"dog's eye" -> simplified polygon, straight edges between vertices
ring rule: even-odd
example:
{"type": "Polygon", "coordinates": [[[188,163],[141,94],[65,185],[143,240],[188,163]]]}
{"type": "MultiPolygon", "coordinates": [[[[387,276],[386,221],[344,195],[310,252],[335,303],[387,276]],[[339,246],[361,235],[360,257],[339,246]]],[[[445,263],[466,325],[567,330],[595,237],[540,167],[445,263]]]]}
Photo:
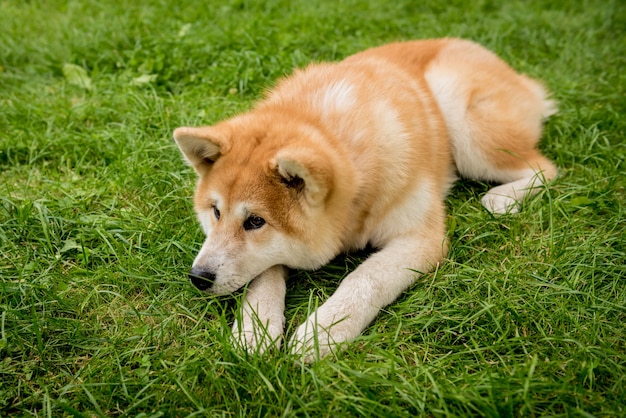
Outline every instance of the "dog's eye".
{"type": "Polygon", "coordinates": [[[265,223],[264,219],[256,215],[252,215],[246,219],[243,224],[245,230],[249,230],[258,229],[262,227],[265,223]]]}
{"type": "Polygon", "coordinates": [[[214,205],[213,209],[214,215],[217,220],[219,220],[221,215],[219,210],[214,205]]]}

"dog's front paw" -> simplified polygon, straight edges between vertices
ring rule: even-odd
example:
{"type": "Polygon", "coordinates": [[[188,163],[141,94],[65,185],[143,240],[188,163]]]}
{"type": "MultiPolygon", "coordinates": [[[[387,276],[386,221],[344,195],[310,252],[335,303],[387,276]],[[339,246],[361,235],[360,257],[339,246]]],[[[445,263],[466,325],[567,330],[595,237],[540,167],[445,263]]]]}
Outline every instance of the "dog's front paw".
{"type": "Polygon", "coordinates": [[[270,323],[266,326],[252,320],[245,320],[236,320],[233,325],[232,334],[234,344],[249,353],[261,355],[272,348],[279,349],[281,345],[283,336],[283,325],[282,321],[278,324],[274,324],[270,323]]]}
{"type": "Polygon", "coordinates": [[[360,333],[361,329],[355,326],[355,322],[345,317],[341,320],[335,321],[333,316],[323,320],[317,314],[313,314],[304,324],[300,325],[289,341],[289,349],[292,354],[298,356],[304,363],[311,363],[342,349],[344,345],[356,338],[360,333]]]}
{"type": "Polygon", "coordinates": [[[334,345],[331,335],[329,331],[311,321],[308,321],[299,326],[289,342],[289,351],[305,363],[311,363],[331,353],[334,345]]]}

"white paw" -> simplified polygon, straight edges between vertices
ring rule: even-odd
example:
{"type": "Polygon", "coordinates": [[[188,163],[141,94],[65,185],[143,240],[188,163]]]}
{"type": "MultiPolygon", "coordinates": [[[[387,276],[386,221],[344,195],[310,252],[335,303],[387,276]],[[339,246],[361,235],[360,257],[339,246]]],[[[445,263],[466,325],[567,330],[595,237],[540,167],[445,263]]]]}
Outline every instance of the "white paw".
{"type": "Polygon", "coordinates": [[[291,338],[289,344],[289,349],[291,353],[299,357],[304,363],[311,363],[331,353],[334,346],[332,338],[328,330],[321,327],[310,321],[308,321],[299,326],[291,338]]]}
{"type": "Polygon", "coordinates": [[[515,199],[509,196],[489,192],[485,194],[481,200],[482,205],[493,214],[518,213],[519,209],[519,202],[515,199]]]}
{"type": "Polygon", "coordinates": [[[232,334],[233,341],[236,345],[249,353],[261,355],[273,347],[279,349],[281,345],[283,336],[283,326],[284,320],[276,322],[270,322],[266,327],[253,319],[248,319],[241,322],[237,319],[233,325],[232,334]]]}
{"type": "Polygon", "coordinates": [[[306,322],[299,326],[290,339],[289,344],[289,349],[291,353],[299,357],[304,363],[311,363],[324,357],[330,354],[341,350],[345,344],[357,338],[365,325],[360,324],[352,317],[342,314],[343,319],[337,320],[333,319],[338,315],[332,315],[322,307],[316,313],[312,314],[306,322]],[[325,312],[328,316],[324,316],[325,312]]]}

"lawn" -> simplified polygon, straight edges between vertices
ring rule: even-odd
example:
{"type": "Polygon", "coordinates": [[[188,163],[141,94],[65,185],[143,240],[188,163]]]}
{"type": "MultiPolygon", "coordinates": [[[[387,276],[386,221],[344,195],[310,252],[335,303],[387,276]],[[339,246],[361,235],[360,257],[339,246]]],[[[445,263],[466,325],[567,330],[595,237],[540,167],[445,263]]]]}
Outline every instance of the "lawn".
{"type": "MultiPolygon", "coordinates": [[[[626,172],[626,4],[620,0],[390,1],[344,0],[196,1],[0,0],[0,367],[0,416],[137,416],[398,416],[552,416],[626,416],[626,172]],[[443,36],[463,37],[482,43],[522,72],[543,80],[560,104],[560,113],[548,121],[541,147],[560,168],[559,179],[524,205],[520,214],[492,217],[479,203],[489,184],[459,181],[448,200],[451,252],[437,271],[420,277],[401,299],[384,310],[361,337],[340,354],[303,366],[283,350],[260,357],[244,354],[231,345],[229,332],[240,295],[219,298],[201,294],[188,283],[187,272],[204,238],[192,212],[193,170],[185,165],[170,136],[176,126],[209,124],[247,108],[279,77],[312,61],[337,60],[362,49],[389,41],[443,36]]],[[[344,255],[317,272],[291,272],[287,302],[287,335],[336,288],[338,281],[357,265],[363,254],[344,255]]]]}

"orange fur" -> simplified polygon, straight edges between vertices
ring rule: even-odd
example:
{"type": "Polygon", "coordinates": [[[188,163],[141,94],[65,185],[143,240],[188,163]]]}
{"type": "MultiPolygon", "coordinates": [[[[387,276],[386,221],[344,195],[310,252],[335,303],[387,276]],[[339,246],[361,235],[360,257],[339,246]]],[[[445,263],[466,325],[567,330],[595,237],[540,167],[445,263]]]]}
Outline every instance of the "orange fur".
{"type": "Polygon", "coordinates": [[[318,268],[342,251],[361,248],[369,243],[381,250],[346,278],[338,290],[294,335],[292,349],[310,356],[313,338],[326,354],[335,344],[355,338],[384,304],[390,303],[417,277],[415,271],[430,271],[446,254],[444,198],[457,172],[467,177],[504,183],[488,192],[482,203],[494,213],[515,211],[520,200],[556,175],[555,166],[535,149],[541,134],[542,120],[556,110],[540,83],[517,73],[489,51],[471,42],[454,38],[396,43],[367,50],[334,64],[314,64],[280,81],[254,109],[211,127],[177,129],[173,135],[186,158],[200,175],[194,205],[208,238],[194,263],[194,271],[209,282],[194,281],[217,293],[233,291],[254,279],[241,324],[236,324],[246,346],[263,347],[268,342],[256,334],[251,314],[265,311],[259,321],[275,330],[283,312],[267,307],[268,300],[282,307],[271,295],[284,294],[283,269],[275,267],[318,268]],[[261,227],[249,227],[261,218],[261,227]]]}

